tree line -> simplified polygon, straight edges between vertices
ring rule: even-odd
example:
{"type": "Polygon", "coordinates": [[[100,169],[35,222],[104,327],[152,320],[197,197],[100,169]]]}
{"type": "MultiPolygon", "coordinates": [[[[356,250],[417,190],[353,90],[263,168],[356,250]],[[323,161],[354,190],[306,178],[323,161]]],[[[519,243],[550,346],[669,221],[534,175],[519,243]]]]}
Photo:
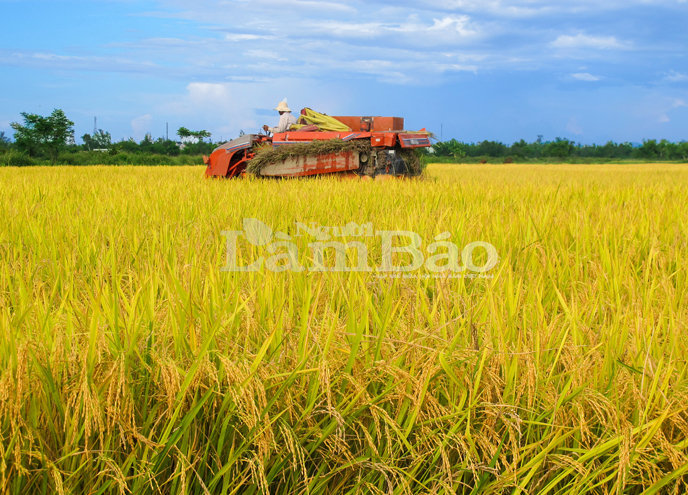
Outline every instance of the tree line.
{"type": "Polygon", "coordinates": [[[688,161],[688,141],[683,141],[676,143],[664,139],[659,141],[651,139],[638,144],[608,142],[604,145],[576,143],[565,138],[557,138],[552,141],[543,141],[541,136],[535,141],[529,143],[522,139],[509,145],[500,142],[487,140],[476,143],[465,143],[454,139],[434,144],[427,154],[455,161],[488,161],[501,160],[505,161],[552,160],[580,160],[585,161],[608,160],[688,161]]]}
{"type": "MultiPolygon", "coordinates": [[[[76,165],[99,164],[139,164],[143,165],[182,164],[202,164],[202,155],[209,155],[216,145],[211,140],[211,133],[205,130],[194,131],[182,126],[177,131],[178,141],[161,138],[153,139],[149,133],[139,142],[129,139],[113,142],[110,133],[98,128],[93,134],[81,135],[83,144],[75,144],[73,123],[61,109],[55,109],[49,116],[21,112],[23,122],[14,122],[10,124],[15,133],[13,140],[0,131],[0,165],[67,164],[76,165]]],[[[607,142],[603,145],[576,143],[562,137],[546,142],[539,136],[535,142],[527,142],[523,139],[510,145],[495,141],[486,140],[476,143],[466,143],[455,139],[435,142],[430,149],[421,150],[428,160],[459,162],[587,161],[631,160],[662,161],[688,161],[688,141],[672,142],[665,140],[645,140],[640,144],[607,142]]]]}
{"type": "Polygon", "coordinates": [[[10,125],[14,131],[13,141],[0,130],[0,165],[67,164],[76,165],[99,164],[138,164],[147,165],[170,164],[202,164],[202,155],[209,155],[216,145],[210,140],[211,133],[205,130],[194,131],[182,126],[177,131],[178,141],[162,138],[153,139],[149,133],[140,141],[129,138],[114,143],[109,132],[99,129],[91,134],[87,133],[81,136],[83,144],[76,144],[74,137],[74,122],[69,119],[61,109],[55,109],[49,116],[21,112],[22,122],[12,122],[10,125]]]}

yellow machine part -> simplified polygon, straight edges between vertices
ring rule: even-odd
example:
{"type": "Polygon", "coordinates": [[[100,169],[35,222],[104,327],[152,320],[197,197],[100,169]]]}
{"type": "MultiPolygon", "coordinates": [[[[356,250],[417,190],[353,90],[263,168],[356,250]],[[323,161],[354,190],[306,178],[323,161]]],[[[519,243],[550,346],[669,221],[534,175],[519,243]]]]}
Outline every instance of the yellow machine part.
{"type": "Polygon", "coordinates": [[[308,125],[316,125],[320,131],[331,132],[344,132],[351,131],[351,128],[334,118],[325,114],[317,112],[309,108],[304,108],[297,124],[293,124],[291,127],[292,130],[297,130],[308,125]]]}

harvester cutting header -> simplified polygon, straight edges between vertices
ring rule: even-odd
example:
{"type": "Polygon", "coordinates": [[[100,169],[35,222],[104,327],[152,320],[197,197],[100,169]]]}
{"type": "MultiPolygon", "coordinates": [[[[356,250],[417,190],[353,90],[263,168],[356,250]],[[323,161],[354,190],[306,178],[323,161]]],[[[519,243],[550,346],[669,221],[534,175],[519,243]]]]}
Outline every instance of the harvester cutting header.
{"type": "Polygon", "coordinates": [[[223,144],[214,150],[209,157],[204,157],[207,177],[240,177],[248,173],[264,177],[298,177],[336,173],[374,178],[396,176],[415,176],[421,173],[421,164],[415,149],[430,146],[430,134],[424,129],[414,132],[404,131],[404,118],[395,117],[329,116],[304,107],[298,119],[293,118],[285,100],[276,108],[280,113],[280,123],[274,128],[264,127],[266,134],[247,134],[223,144]]]}

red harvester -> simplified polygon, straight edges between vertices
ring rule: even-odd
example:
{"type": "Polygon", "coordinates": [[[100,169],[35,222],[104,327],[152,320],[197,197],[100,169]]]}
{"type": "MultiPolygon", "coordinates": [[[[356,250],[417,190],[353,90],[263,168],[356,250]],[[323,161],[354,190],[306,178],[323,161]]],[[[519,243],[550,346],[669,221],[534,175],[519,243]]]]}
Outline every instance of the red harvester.
{"type": "Polygon", "coordinates": [[[430,134],[424,129],[414,132],[404,131],[404,119],[399,117],[323,116],[328,119],[335,119],[338,127],[350,130],[324,131],[315,125],[302,125],[300,129],[272,135],[247,134],[226,143],[215,149],[209,157],[204,157],[207,177],[240,177],[248,173],[266,177],[299,177],[334,173],[373,177],[384,176],[412,176],[420,174],[420,164],[415,148],[430,147],[430,134]]]}

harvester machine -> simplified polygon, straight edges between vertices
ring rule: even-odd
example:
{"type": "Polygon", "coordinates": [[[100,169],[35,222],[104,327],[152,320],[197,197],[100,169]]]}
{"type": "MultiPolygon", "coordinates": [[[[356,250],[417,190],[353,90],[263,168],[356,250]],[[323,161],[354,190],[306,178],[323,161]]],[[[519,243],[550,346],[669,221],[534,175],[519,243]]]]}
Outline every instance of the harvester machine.
{"type": "Polygon", "coordinates": [[[304,108],[297,124],[288,131],[272,135],[258,134],[245,134],[216,148],[209,157],[204,157],[207,177],[242,177],[248,173],[263,177],[299,177],[328,174],[344,174],[366,178],[409,177],[419,175],[422,169],[416,149],[430,146],[430,134],[424,129],[414,132],[404,131],[404,118],[394,117],[327,116],[304,108]]]}

